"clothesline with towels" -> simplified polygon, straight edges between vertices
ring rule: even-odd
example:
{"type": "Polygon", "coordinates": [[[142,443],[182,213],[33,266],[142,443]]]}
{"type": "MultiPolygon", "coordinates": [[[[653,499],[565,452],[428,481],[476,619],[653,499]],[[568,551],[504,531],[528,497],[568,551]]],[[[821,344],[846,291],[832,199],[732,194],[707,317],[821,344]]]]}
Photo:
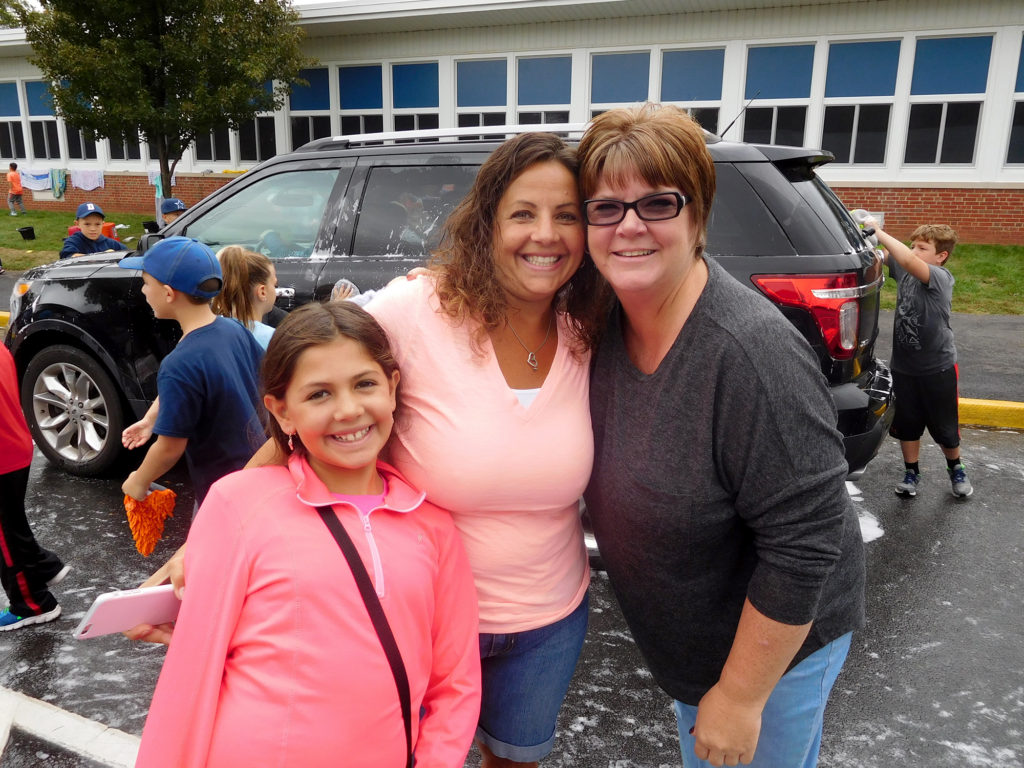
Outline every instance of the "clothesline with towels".
{"type": "Polygon", "coordinates": [[[103,171],[97,170],[71,170],[71,183],[73,187],[87,191],[104,187],[104,176],[103,171]]]}
{"type": "MultiPolygon", "coordinates": [[[[62,197],[67,186],[68,171],[56,168],[44,170],[23,169],[19,171],[24,188],[36,191],[54,190],[54,197],[58,198],[62,197]]],[[[75,188],[87,191],[105,187],[103,170],[71,170],[70,175],[71,185],[75,188]]]]}

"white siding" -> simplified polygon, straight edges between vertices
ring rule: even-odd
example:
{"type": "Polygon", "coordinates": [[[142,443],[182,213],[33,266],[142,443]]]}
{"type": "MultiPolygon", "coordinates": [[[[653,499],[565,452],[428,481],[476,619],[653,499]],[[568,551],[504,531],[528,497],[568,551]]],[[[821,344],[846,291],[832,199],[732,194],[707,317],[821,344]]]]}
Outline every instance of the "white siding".
{"type": "MultiPolygon", "coordinates": [[[[890,39],[901,40],[900,66],[891,115],[887,158],[884,166],[827,166],[821,174],[830,181],[852,184],[954,184],[972,186],[1024,186],[1024,167],[1004,166],[1013,107],[1013,89],[1024,24],[1024,0],[903,0],[824,3],[802,0],[785,7],[769,7],[761,0],[609,0],[589,3],[473,0],[460,6],[453,0],[429,0],[426,5],[410,3],[327,2],[301,7],[308,36],[303,49],[330,70],[332,126],[338,131],[337,66],[347,64],[381,63],[384,67],[385,128],[391,124],[389,65],[402,62],[437,61],[439,77],[439,122],[442,127],[455,125],[455,60],[466,57],[505,57],[508,62],[508,113],[513,115],[517,55],[567,54],[573,56],[570,120],[585,121],[590,113],[590,58],[593,53],[645,50],[651,52],[651,98],[658,98],[662,50],[683,46],[725,48],[719,128],[723,128],[742,110],[748,46],[769,43],[815,45],[815,68],[808,100],[804,144],[819,144],[824,116],[825,67],[829,42],[890,39]],[[969,166],[903,166],[915,40],[921,35],[985,34],[994,36],[987,93],[983,97],[975,162],[969,166]],[[388,27],[445,27],[410,31],[383,32],[388,27]],[[744,9],[714,10],[724,5],[746,5],[744,9]],[[483,19],[501,19],[501,24],[481,25],[483,19]],[[668,13],[667,8],[705,9],[668,13]],[[410,14],[415,7],[437,14],[410,14]],[[339,28],[345,34],[323,34],[339,28]]],[[[25,45],[8,31],[0,34],[0,81],[37,78],[39,73],[23,58],[25,45]]],[[[286,109],[277,116],[279,151],[287,151],[290,126],[286,109]]],[[[179,171],[223,170],[224,164],[200,163],[186,154],[179,171]]],[[[742,135],[743,117],[728,134],[731,139],[742,135]]]]}

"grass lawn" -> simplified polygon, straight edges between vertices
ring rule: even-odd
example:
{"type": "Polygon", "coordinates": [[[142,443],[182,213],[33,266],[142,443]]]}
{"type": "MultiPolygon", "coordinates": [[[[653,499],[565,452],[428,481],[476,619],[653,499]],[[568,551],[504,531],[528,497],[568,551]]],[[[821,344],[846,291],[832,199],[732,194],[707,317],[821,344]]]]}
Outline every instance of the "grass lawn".
{"type": "MultiPolygon", "coordinates": [[[[988,314],[1024,314],[1024,246],[958,244],[947,266],[956,278],[952,309],[957,312],[988,314]]],[[[13,217],[0,214],[0,258],[7,269],[21,270],[56,260],[68,228],[74,221],[71,213],[29,210],[28,215],[13,217]],[[24,241],[17,229],[31,225],[35,231],[35,240],[24,241]]],[[[152,215],[130,214],[107,212],[107,221],[129,225],[128,229],[118,230],[118,236],[129,248],[145,232],[141,221],[154,219],[152,215]]],[[[882,293],[882,308],[895,309],[896,283],[887,276],[882,293]]]]}
{"type": "MultiPolygon", "coordinates": [[[[956,280],[953,292],[952,311],[979,314],[1024,314],[1024,246],[958,244],[946,265],[956,280]]],[[[886,279],[882,293],[882,309],[895,309],[896,281],[889,279],[886,269],[886,279]]]]}
{"type": "MultiPolygon", "coordinates": [[[[74,225],[74,214],[70,212],[60,212],[29,209],[26,215],[9,216],[9,212],[0,212],[0,258],[7,269],[20,270],[56,260],[69,226],[74,225]],[[34,229],[35,239],[25,240],[17,229],[30,226],[34,229]]],[[[107,211],[106,220],[118,224],[126,224],[129,228],[117,230],[117,236],[129,249],[144,232],[142,221],[155,219],[153,215],[115,213],[107,211]]]]}

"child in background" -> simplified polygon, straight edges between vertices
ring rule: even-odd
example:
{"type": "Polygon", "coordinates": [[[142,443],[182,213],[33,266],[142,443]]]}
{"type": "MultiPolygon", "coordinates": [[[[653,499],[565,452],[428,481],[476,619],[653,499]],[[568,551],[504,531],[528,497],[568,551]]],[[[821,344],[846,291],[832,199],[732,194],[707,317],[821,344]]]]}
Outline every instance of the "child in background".
{"type": "Polygon", "coordinates": [[[276,296],[275,290],[277,285],[276,271],[270,259],[262,255],[233,244],[222,249],[216,254],[223,274],[224,285],[221,292],[213,301],[212,307],[214,312],[220,315],[237,319],[251,331],[259,344],[265,349],[275,329],[261,321],[264,315],[274,307],[276,296]]]}
{"type": "Polygon", "coordinates": [[[363,309],[343,302],[302,306],[281,323],[271,341],[263,365],[264,404],[273,415],[270,430],[278,449],[289,456],[287,465],[262,466],[237,472],[215,483],[189,533],[185,561],[188,587],[149,712],[136,765],[140,768],[216,768],[245,765],[368,768],[406,765],[406,739],[395,679],[346,559],[324,521],[333,516],[348,532],[370,576],[398,645],[410,689],[412,747],[418,767],[461,768],[476,728],[480,699],[476,594],[468,561],[450,515],[431,504],[378,456],[393,430],[399,374],[384,331],[363,309]]]}
{"type": "Polygon", "coordinates": [[[186,211],[187,207],[183,201],[177,198],[169,198],[162,201],[160,208],[161,216],[164,226],[169,225],[186,211]]]}
{"type": "Polygon", "coordinates": [[[880,244],[888,251],[885,260],[898,287],[894,324],[891,367],[893,374],[896,410],[889,434],[899,440],[905,465],[904,479],[894,487],[896,494],[908,498],[916,497],[920,480],[919,455],[921,437],[926,427],[945,455],[952,494],[960,499],[968,497],[974,492],[961,459],[958,408],[958,372],[953,332],[949,325],[954,278],[944,266],[957,243],[956,233],[948,225],[921,225],[911,235],[911,247],[880,229],[876,220],[869,217],[864,220],[865,227],[873,227],[880,244]]]}
{"type": "Polygon", "coordinates": [[[126,246],[119,241],[105,236],[102,232],[105,216],[101,208],[94,203],[86,202],[78,206],[75,223],[80,230],[65,238],[63,246],[59,254],[59,258],[63,259],[95,253],[126,250],[126,246]]]}
{"type": "Polygon", "coordinates": [[[9,170],[6,176],[9,185],[8,202],[11,216],[17,216],[15,206],[20,207],[22,215],[27,213],[23,203],[23,186],[20,178],[20,174],[17,169],[18,167],[16,162],[9,163],[9,170]]]}
{"type": "Polygon", "coordinates": [[[239,322],[213,314],[209,301],[221,291],[222,274],[214,253],[202,242],[177,235],[158,242],[142,256],[122,258],[119,267],[143,270],[143,295],[157,318],[175,320],[182,328],[182,337],[173,351],[160,364],[157,381],[159,409],[151,431],[158,436],[139,468],[130,474],[122,487],[125,494],[141,501],[147,496],[150,484],[171,469],[183,454],[187,457],[197,505],[201,502],[213,481],[244,466],[264,440],[258,389],[258,369],[263,350],[239,322]]]}
{"type": "Polygon", "coordinates": [[[9,606],[0,613],[0,632],[52,621],[60,616],[61,608],[49,589],[62,581],[70,569],[57,555],[41,547],[37,542],[26,517],[24,504],[33,452],[32,439],[19,402],[17,374],[14,359],[5,345],[0,344],[0,580],[9,600],[9,606]]]}
{"type": "MultiPolygon", "coordinates": [[[[275,329],[259,320],[275,306],[276,272],[268,257],[243,249],[239,246],[227,246],[215,254],[221,266],[223,283],[221,291],[212,301],[212,310],[216,314],[238,320],[249,328],[260,347],[265,350],[275,329]]],[[[159,396],[154,401],[143,418],[125,429],[122,434],[122,444],[129,449],[134,449],[146,444],[151,437],[159,412],[159,396]]]]}

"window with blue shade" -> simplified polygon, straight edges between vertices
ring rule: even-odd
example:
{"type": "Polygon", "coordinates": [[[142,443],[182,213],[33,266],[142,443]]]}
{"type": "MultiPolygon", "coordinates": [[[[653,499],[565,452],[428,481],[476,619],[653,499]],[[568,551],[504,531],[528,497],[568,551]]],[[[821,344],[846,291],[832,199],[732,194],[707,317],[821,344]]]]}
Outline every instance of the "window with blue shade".
{"type": "Polygon", "coordinates": [[[383,109],[383,90],[382,65],[368,65],[344,67],[339,68],[339,86],[340,108],[344,110],[357,109],[383,109]]]}
{"type": "Polygon", "coordinates": [[[302,110],[330,110],[329,73],[327,68],[318,68],[316,69],[303,69],[299,71],[299,77],[309,82],[309,86],[294,85],[290,97],[290,108],[297,111],[302,110]]]}
{"type": "Polygon", "coordinates": [[[16,83],[0,83],[0,116],[5,117],[20,117],[20,108],[16,83]]]}
{"type": "Polygon", "coordinates": [[[957,94],[966,93],[985,93],[992,43],[992,36],[971,37],[925,39],[917,40],[911,88],[911,95],[957,94]]]}
{"type": "Polygon", "coordinates": [[[623,103],[642,102],[648,99],[649,86],[650,56],[647,51],[638,53],[606,54],[595,54],[592,58],[592,74],[591,103],[623,103]]]}
{"type": "Polygon", "coordinates": [[[436,62],[413,64],[400,64],[392,66],[393,105],[396,109],[410,108],[437,108],[439,104],[438,77],[438,66],[436,62]]]}
{"type": "Polygon", "coordinates": [[[1022,42],[1018,65],[1015,88],[1015,92],[1024,92],[1024,37],[1022,37],[1022,42]]]}
{"type": "Polygon", "coordinates": [[[900,41],[880,41],[875,42],[832,43],[829,48],[828,63],[825,92],[826,97],[850,98],[894,96],[899,59],[900,41]]]}
{"type": "Polygon", "coordinates": [[[456,68],[457,90],[457,107],[486,107],[506,105],[507,81],[507,62],[503,60],[467,61],[457,62],[456,68]]]}
{"type": "Polygon", "coordinates": [[[756,98],[760,99],[809,98],[813,65],[814,45],[789,46],[756,47],[750,49],[748,53],[745,94],[746,99],[756,98]]]}
{"type": "Polygon", "coordinates": [[[524,58],[518,59],[517,101],[518,105],[552,105],[569,104],[571,100],[571,83],[572,65],[570,56],[524,58]]]}
{"type": "Polygon", "coordinates": [[[53,100],[46,82],[40,81],[30,81],[25,83],[26,94],[29,113],[30,116],[54,116],[53,100]]]}
{"type": "Polygon", "coordinates": [[[661,101],[717,101],[721,99],[724,59],[724,49],[700,49],[702,50],[668,51],[663,54],[661,88],[661,101]]]}
{"type": "Polygon", "coordinates": [[[1011,131],[1006,162],[1009,164],[1024,164],[1024,100],[1015,104],[1011,126],[1011,131]]]}

